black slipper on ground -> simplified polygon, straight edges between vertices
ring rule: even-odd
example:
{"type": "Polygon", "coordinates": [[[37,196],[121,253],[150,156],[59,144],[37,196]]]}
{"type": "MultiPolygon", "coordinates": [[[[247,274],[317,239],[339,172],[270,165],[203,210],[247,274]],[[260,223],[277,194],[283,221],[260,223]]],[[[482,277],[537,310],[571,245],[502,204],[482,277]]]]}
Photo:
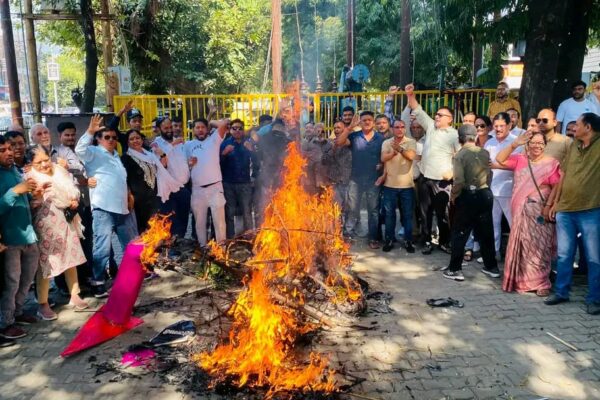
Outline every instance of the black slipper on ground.
{"type": "Polygon", "coordinates": [[[461,302],[457,300],[452,299],[451,297],[446,297],[448,298],[428,299],[427,298],[426,302],[429,306],[434,307],[454,307],[463,308],[464,304],[461,302]]]}

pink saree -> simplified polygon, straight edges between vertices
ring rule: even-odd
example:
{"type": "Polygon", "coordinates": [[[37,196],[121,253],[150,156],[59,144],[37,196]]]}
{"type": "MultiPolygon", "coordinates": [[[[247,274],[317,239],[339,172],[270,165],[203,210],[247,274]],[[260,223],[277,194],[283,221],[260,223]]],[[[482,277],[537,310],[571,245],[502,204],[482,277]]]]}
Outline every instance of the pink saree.
{"type": "MultiPolygon", "coordinates": [[[[514,171],[514,183],[512,199],[512,226],[509,238],[504,269],[503,290],[509,292],[515,291],[521,293],[552,288],[549,278],[551,258],[556,248],[555,225],[548,223],[540,224],[537,220],[542,214],[543,205],[534,183],[529,169],[526,155],[518,154],[510,156],[507,162],[507,166],[514,171]]],[[[547,199],[551,191],[550,186],[557,185],[560,179],[559,162],[551,157],[531,164],[535,178],[544,198],[547,199]]]]}

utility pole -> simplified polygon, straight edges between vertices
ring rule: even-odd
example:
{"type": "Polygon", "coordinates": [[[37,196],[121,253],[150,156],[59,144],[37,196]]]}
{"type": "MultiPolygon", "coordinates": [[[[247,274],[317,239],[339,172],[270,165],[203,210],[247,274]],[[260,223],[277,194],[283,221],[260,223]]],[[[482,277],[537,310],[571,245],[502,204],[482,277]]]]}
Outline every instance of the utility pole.
{"type": "Polygon", "coordinates": [[[355,8],[355,0],[347,0],[347,31],[346,38],[347,36],[346,46],[347,64],[350,68],[354,68],[354,49],[355,41],[354,37],[355,15],[354,16],[355,8]]]}
{"type": "MultiPolygon", "coordinates": [[[[24,24],[26,39],[27,60],[30,89],[30,93],[33,109],[33,118],[35,122],[41,122],[41,103],[38,72],[37,51],[33,19],[28,18],[24,20],[24,24]]],[[[25,6],[24,8],[25,14],[32,14],[32,0],[24,0],[25,6]]]]}
{"type": "MultiPolygon", "coordinates": [[[[108,112],[113,112],[114,108],[113,99],[116,94],[111,85],[108,72],[110,67],[113,65],[113,57],[112,53],[113,51],[110,22],[112,22],[108,19],[102,20],[103,52],[104,71],[105,81],[105,90],[107,109],[108,112]]],[[[109,0],[101,0],[101,14],[105,16],[109,16],[109,0]]]]}
{"type": "Polygon", "coordinates": [[[20,96],[19,85],[13,36],[12,25],[10,14],[10,7],[9,0],[0,0],[0,13],[2,34],[3,38],[4,52],[6,63],[8,84],[9,88],[9,94],[11,113],[13,123],[16,123],[23,127],[22,110],[20,96]]]}
{"type": "Polygon", "coordinates": [[[402,0],[401,5],[401,24],[400,47],[400,82],[401,88],[410,83],[412,80],[411,49],[411,41],[410,37],[411,23],[411,7],[410,0],[402,0]]]}
{"type": "Polygon", "coordinates": [[[282,25],[281,4],[281,0],[272,0],[271,4],[272,12],[272,79],[273,93],[278,94],[283,92],[282,67],[282,25]]]}

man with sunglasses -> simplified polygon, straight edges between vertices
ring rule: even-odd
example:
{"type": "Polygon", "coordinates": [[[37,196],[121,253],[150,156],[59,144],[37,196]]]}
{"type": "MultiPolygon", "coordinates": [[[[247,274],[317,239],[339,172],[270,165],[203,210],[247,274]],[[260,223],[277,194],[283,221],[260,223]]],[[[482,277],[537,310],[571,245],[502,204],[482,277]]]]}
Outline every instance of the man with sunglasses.
{"type": "MultiPolygon", "coordinates": [[[[510,109],[515,109],[520,115],[521,111],[520,103],[515,99],[509,98],[509,85],[505,82],[502,81],[497,84],[496,96],[495,100],[490,103],[487,114],[490,119],[494,118],[498,114],[502,112],[506,112],[510,109]]],[[[518,120],[516,126],[521,127],[521,122],[522,121],[518,120]]]]}
{"type": "Polygon", "coordinates": [[[589,98],[585,96],[586,88],[586,83],[582,81],[577,81],[572,84],[572,97],[565,100],[559,105],[556,118],[558,122],[556,130],[564,134],[566,133],[566,124],[570,121],[575,121],[584,113],[591,112],[600,115],[600,82],[596,82],[593,87],[593,92],[589,98]]]}
{"type": "Polygon", "coordinates": [[[418,102],[414,93],[414,86],[410,84],[405,87],[409,106],[414,114],[416,119],[426,132],[420,166],[423,179],[419,196],[422,209],[422,214],[426,216],[422,239],[424,246],[422,254],[431,254],[433,250],[432,239],[432,224],[433,214],[436,213],[439,232],[438,247],[445,252],[450,253],[449,202],[452,185],[453,171],[452,158],[460,149],[457,130],[452,127],[453,117],[453,111],[447,107],[440,107],[435,114],[435,120],[430,117],[422,108],[418,102]]]}
{"type": "Polygon", "coordinates": [[[105,285],[106,277],[106,270],[110,256],[112,232],[116,233],[119,241],[124,250],[127,244],[138,235],[135,219],[130,212],[131,207],[127,184],[127,174],[117,151],[118,136],[115,130],[101,126],[102,116],[96,115],[91,118],[89,126],[86,132],[79,140],[75,148],[76,153],[82,161],[89,176],[93,176],[97,181],[96,186],[90,189],[90,203],[92,208],[93,244],[92,277],[90,284],[95,297],[99,298],[108,297],[105,285]],[[91,145],[95,136],[98,142],[98,146],[91,145]]]}
{"type": "Polygon", "coordinates": [[[238,206],[242,213],[243,225],[244,232],[253,229],[252,212],[252,195],[251,166],[258,162],[256,155],[254,146],[244,134],[244,123],[240,119],[236,119],[231,122],[230,133],[231,136],[224,140],[220,145],[220,165],[222,176],[225,201],[225,213],[226,235],[227,239],[232,239],[235,235],[235,216],[238,206]]]}
{"type": "Polygon", "coordinates": [[[543,133],[546,138],[547,142],[544,153],[556,159],[562,164],[567,154],[569,148],[572,142],[572,139],[555,131],[557,124],[555,112],[551,109],[542,109],[538,114],[536,121],[538,125],[538,129],[543,133]]]}

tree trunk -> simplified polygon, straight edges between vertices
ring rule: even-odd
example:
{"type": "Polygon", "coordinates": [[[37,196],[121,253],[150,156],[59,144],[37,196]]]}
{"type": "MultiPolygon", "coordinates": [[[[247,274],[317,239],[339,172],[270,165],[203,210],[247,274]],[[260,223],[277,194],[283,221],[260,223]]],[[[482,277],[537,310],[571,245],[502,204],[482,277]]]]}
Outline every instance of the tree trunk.
{"type": "Polygon", "coordinates": [[[475,87],[477,82],[477,72],[482,68],[483,64],[483,46],[480,40],[480,36],[479,31],[480,27],[483,17],[479,15],[476,11],[473,22],[474,28],[474,32],[471,38],[472,40],[472,73],[471,78],[472,86],[475,87]]]}
{"type": "Polygon", "coordinates": [[[9,0],[0,0],[0,7],[1,25],[4,50],[4,54],[6,61],[6,67],[9,90],[9,96],[12,122],[23,126],[22,110],[21,103],[17,68],[11,18],[10,13],[10,7],[9,0]]]}
{"type": "Polygon", "coordinates": [[[541,0],[529,1],[528,17],[529,21],[529,32],[526,39],[526,50],[524,60],[524,73],[519,97],[522,111],[522,118],[525,122],[529,117],[536,115],[539,110],[550,106],[552,100],[556,74],[559,61],[557,55],[557,48],[567,45],[564,35],[565,31],[563,27],[565,23],[564,18],[571,4],[567,1],[541,0]]]}
{"type": "Polygon", "coordinates": [[[93,12],[91,0],[80,0],[81,13],[82,17],[81,21],[81,25],[84,36],[85,46],[85,81],[83,95],[83,100],[80,107],[80,112],[92,112],[95,100],[98,60],[95,32],[93,21],[93,12]]]}
{"type": "Polygon", "coordinates": [[[354,0],[347,0],[347,13],[346,36],[346,50],[347,64],[350,68],[354,66],[354,52],[355,40],[354,36],[355,10],[355,5],[354,0]]]}
{"type": "Polygon", "coordinates": [[[573,82],[581,79],[581,74],[586,48],[586,43],[588,38],[592,0],[568,0],[567,15],[564,16],[565,24],[563,33],[565,40],[559,50],[557,57],[558,63],[556,77],[556,84],[554,87],[551,105],[555,111],[562,101],[571,96],[571,86],[573,82]]]}
{"type": "Polygon", "coordinates": [[[400,47],[400,85],[402,89],[408,84],[412,82],[412,69],[410,53],[411,55],[411,42],[410,38],[411,22],[411,7],[410,0],[402,0],[401,13],[401,24],[400,47]]]}

